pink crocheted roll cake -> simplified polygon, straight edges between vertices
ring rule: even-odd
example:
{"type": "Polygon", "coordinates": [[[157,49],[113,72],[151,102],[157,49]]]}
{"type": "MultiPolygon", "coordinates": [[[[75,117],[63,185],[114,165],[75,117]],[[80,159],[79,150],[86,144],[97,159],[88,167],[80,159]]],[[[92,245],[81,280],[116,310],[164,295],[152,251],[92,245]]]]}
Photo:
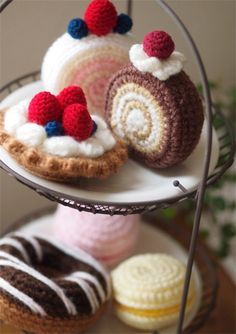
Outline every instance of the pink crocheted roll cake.
{"type": "Polygon", "coordinates": [[[82,212],[63,206],[59,205],[55,214],[53,224],[53,234],[61,241],[68,245],[79,247],[83,249],[92,255],[106,266],[113,266],[131,254],[135,247],[139,232],[139,226],[140,224],[138,215],[122,216],[112,216],[87,213],[88,212],[82,212]]]}

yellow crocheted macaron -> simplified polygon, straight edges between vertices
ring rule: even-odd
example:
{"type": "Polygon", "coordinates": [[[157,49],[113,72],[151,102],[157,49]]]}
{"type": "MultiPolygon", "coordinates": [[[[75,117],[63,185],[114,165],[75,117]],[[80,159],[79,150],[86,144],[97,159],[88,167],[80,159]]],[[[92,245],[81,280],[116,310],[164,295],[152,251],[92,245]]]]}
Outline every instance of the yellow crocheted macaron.
{"type": "MultiPolygon", "coordinates": [[[[178,317],[185,275],[186,266],[178,260],[166,254],[145,254],[132,257],[120,264],[112,273],[112,279],[114,298],[114,302],[117,316],[125,323],[135,328],[146,330],[156,330],[175,323],[178,317]]],[[[194,302],[194,282],[191,280],[187,303],[187,307],[186,312],[189,312],[194,302]]]]}

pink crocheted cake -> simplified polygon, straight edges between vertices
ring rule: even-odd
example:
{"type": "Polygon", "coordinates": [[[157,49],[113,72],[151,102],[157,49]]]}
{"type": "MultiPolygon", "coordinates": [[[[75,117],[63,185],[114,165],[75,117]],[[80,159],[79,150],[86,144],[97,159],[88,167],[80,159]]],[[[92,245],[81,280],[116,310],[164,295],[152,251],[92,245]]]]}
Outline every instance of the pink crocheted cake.
{"type": "Polygon", "coordinates": [[[74,85],[81,86],[85,93],[89,109],[91,113],[98,113],[102,115],[104,113],[105,99],[105,90],[108,82],[111,76],[124,65],[129,63],[128,52],[133,40],[128,32],[132,26],[132,20],[127,14],[118,14],[114,5],[108,0],[93,0],[87,8],[84,15],[84,19],[79,18],[75,18],[70,21],[68,25],[67,32],[57,39],[48,50],[44,58],[42,66],[42,79],[45,89],[55,94],[67,86],[74,85]]]}
{"type": "Polygon", "coordinates": [[[66,244],[81,248],[92,255],[106,266],[113,266],[131,254],[135,247],[139,232],[139,215],[121,216],[95,215],[90,213],[82,212],[63,206],[59,205],[54,217],[53,228],[53,235],[66,244]]]}

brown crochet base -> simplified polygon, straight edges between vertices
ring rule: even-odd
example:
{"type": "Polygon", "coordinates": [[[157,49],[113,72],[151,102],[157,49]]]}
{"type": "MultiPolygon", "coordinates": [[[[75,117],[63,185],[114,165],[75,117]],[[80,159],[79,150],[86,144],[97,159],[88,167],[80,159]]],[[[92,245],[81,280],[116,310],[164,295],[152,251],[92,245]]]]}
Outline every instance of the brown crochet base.
{"type": "Polygon", "coordinates": [[[128,83],[132,83],[147,90],[158,104],[164,116],[165,121],[164,128],[165,130],[156,149],[151,151],[148,148],[144,151],[136,149],[135,144],[128,141],[129,149],[133,157],[137,159],[151,167],[158,168],[166,168],[177,164],[185,160],[192,152],[196,146],[199,140],[204,119],[202,104],[196,88],[187,75],[183,71],[178,74],[171,77],[165,81],[161,81],[156,78],[150,73],[141,73],[130,64],[121,70],[112,78],[107,91],[106,110],[106,117],[109,124],[111,124],[111,119],[112,113],[117,113],[114,105],[119,89],[128,83]]]}
{"type": "Polygon", "coordinates": [[[63,158],[47,154],[36,148],[30,148],[5,132],[3,124],[3,112],[0,111],[0,143],[6,151],[8,151],[13,158],[21,165],[35,175],[51,180],[60,182],[69,181],[74,181],[80,177],[91,178],[96,178],[103,179],[114,173],[116,173],[121,166],[125,163],[128,158],[127,148],[123,141],[118,140],[116,145],[112,150],[105,152],[102,156],[95,159],[83,158],[84,157],[72,158],[63,158]]]}
{"type": "Polygon", "coordinates": [[[18,305],[16,305],[9,301],[6,297],[1,295],[0,298],[0,319],[5,323],[12,325],[12,326],[31,333],[40,334],[76,334],[80,333],[84,331],[93,325],[100,317],[105,310],[107,305],[107,303],[102,306],[95,314],[87,317],[72,316],[63,318],[43,317],[32,314],[31,313],[21,309],[18,305]]]}

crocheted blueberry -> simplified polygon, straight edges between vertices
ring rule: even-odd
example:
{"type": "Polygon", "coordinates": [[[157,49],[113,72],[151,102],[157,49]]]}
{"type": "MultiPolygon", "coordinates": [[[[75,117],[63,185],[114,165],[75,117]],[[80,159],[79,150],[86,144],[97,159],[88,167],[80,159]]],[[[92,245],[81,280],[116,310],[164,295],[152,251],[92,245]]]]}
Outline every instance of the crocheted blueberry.
{"type": "Polygon", "coordinates": [[[58,101],[56,97],[50,93],[48,92],[41,92],[34,96],[29,105],[28,112],[28,118],[29,122],[36,123],[43,126],[47,124],[48,122],[53,121],[61,121],[62,115],[62,110],[58,101]]]}
{"type": "Polygon", "coordinates": [[[72,104],[78,103],[86,106],[87,104],[87,103],[84,92],[83,91],[79,86],[70,86],[65,88],[58,94],[57,98],[59,102],[61,107],[63,110],[68,106],[72,104]]]}
{"type": "Polygon", "coordinates": [[[175,45],[170,35],[163,31],[153,31],[148,34],[144,37],[143,44],[143,49],[148,56],[151,57],[155,57],[161,59],[166,59],[171,55],[175,48],[175,45]]]}
{"type": "Polygon", "coordinates": [[[84,20],[79,18],[74,18],[69,22],[67,30],[70,35],[75,39],[80,39],[87,36],[88,34],[88,28],[84,20]]]}
{"type": "Polygon", "coordinates": [[[89,5],[85,13],[84,18],[90,32],[98,36],[102,36],[107,34],[113,30],[116,25],[117,21],[117,12],[115,6],[108,0],[93,0],[89,5]]]}
{"type": "Polygon", "coordinates": [[[66,135],[73,136],[76,140],[81,141],[88,139],[91,134],[93,130],[93,122],[91,117],[85,105],[79,104],[72,104],[67,107],[64,111],[63,116],[63,127],[66,135]]]}
{"type": "Polygon", "coordinates": [[[63,135],[64,131],[61,123],[57,121],[51,121],[53,122],[48,122],[45,127],[45,130],[47,134],[47,137],[59,136],[63,135]]]}
{"type": "Polygon", "coordinates": [[[95,121],[93,119],[93,127],[92,131],[91,136],[97,131],[97,125],[95,121]]]}
{"type": "Polygon", "coordinates": [[[127,15],[122,13],[123,14],[118,15],[117,22],[117,23],[114,29],[114,32],[121,34],[124,34],[130,31],[133,25],[133,22],[131,18],[127,15]]]}

